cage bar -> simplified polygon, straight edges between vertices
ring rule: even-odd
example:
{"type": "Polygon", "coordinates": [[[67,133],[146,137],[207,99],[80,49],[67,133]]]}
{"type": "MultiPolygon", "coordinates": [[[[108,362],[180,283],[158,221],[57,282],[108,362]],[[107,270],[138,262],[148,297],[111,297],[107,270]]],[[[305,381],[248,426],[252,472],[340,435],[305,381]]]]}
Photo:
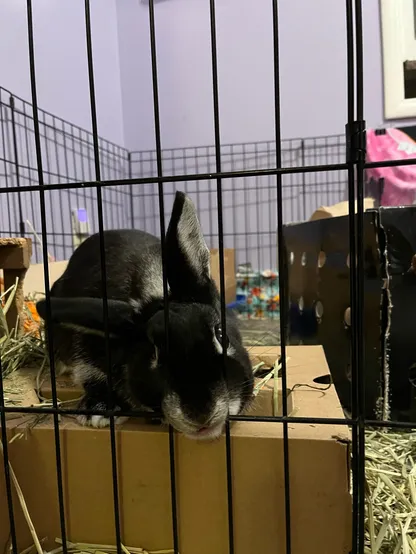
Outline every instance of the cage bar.
{"type": "MultiPolygon", "coordinates": [[[[154,0],[149,0],[149,19],[153,93],[154,118],[156,153],[157,174],[159,209],[159,215],[161,242],[162,268],[164,307],[165,339],[166,349],[169,353],[169,319],[168,288],[166,264],[165,223],[164,188],[160,121],[159,104],[158,77],[156,43],[156,32],[154,8],[154,0]]],[[[171,425],[169,425],[169,447],[172,519],[173,544],[174,554],[179,554],[179,536],[177,514],[176,469],[175,464],[175,452],[174,431],[171,425]]]]}
{"type": "MultiPolygon", "coordinates": [[[[103,297],[103,314],[105,338],[106,364],[108,387],[108,400],[110,409],[114,409],[115,405],[113,387],[113,380],[111,368],[111,355],[108,320],[108,306],[107,283],[106,258],[103,233],[104,229],[103,200],[102,191],[98,186],[96,190],[97,198],[98,224],[100,239],[100,254],[101,278],[103,297]]],[[[85,0],[85,21],[89,87],[94,156],[94,164],[95,179],[98,183],[101,179],[100,152],[99,145],[94,76],[91,24],[90,1],[85,0]]],[[[114,511],[114,518],[117,550],[118,554],[123,553],[121,538],[120,516],[118,486],[117,456],[115,430],[115,418],[114,413],[109,415],[110,423],[110,436],[112,471],[112,476],[114,511]]]]}
{"type": "MultiPolygon", "coordinates": [[[[41,215],[42,243],[44,274],[46,297],[47,317],[47,321],[51,322],[51,310],[49,290],[48,253],[47,236],[46,207],[44,186],[43,166],[40,131],[37,100],[37,94],[34,41],[32,4],[32,0],[27,0],[27,17],[28,39],[30,70],[31,93],[32,97],[33,117],[34,132],[39,189],[39,195],[41,215]]],[[[65,515],[63,485],[61,450],[60,434],[59,429],[59,415],[56,385],[56,374],[54,360],[53,333],[50,328],[47,335],[47,343],[50,362],[50,367],[52,390],[52,402],[55,411],[53,415],[57,477],[59,509],[61,536],[63,543],[63,553],[67,554],[67,541],[65,515]]]]}

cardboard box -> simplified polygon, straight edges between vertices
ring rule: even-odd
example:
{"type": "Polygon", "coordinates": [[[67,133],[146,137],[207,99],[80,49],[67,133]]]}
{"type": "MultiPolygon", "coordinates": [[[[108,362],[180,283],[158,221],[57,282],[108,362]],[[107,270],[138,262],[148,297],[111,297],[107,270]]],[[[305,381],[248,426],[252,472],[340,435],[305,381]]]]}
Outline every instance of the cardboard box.
{"type": "MultiPolygon", "coordinates": [[[[317,209],[311,216],[309,221],[315,221],[315,220],[341,216],[349,214],[349,201],[344,201],[331,206],[322,206],[317,209]]],[[[375,208],[375,202],[374,198],[364,198],[364,211],[375,208]]],[[[355,213],[357,213],[357,203],[355,200],[355,213]]]]}
{"type": "MultiPolygon", "coordinates": [[[[416,304],[415,299],[416,275],[412,267],[413,256],[416,251],[416,206],[373,209],[364,213],[364,304],[363,309],[365,388],[366,417],[370,419],[380,418],[411,422],[416,416],[416,388],[411,384],[416,354],[414,331],[416,324],[416,304]]],[[[322,344],[341,403],[347,411],[351,411],[351,330],[348,312],[350,307],[349,224],[348,215],[298,224],[285,226],[284,233],[290,301],[289,340],[293,343],[322,344]]]]}
{"type": "MultiPolygon", "coordinates": [[[[235,258],[235,250],[231,248],[224,248],[224,268],[225,290],[225,298],[226,304],[230,304],[236,300],[236,281],[235,258]]],[[[220,258],[218,249],[211,249],[211,275],[215,282],[220,291],[220,265],[219,267],[220,258]]]]}
{"type": "MultiPolygon", "coordinates": [[[[293,554],[349,554],[352,536],[348,428],[343,426],[303,424],[289,424],[290,485],[293,554]]],[[[251,554],[259,552],[280,554],[285,551],[285,514],[282,425],[274,422],[233,422],[231,441],[235,554],[251,554]]],[[[172,526],[169,447],[168,433],[165,428],[128,421],[116,431],[121,535],[124,544],[154,550],[172,548],[172,526]]],[[[175,434],[175,460],[180,554],[228,554],[227,488],[224,437],[213,443],[200,443],[175,434]]],[[[69,540],[109,544],[115,543],[109,433],[107,429],[88,429],[79,427],[70,418],[63,418],[60,427],[67,532],[69,540]]],[[[50,421],[46,421],[27,432],[26,438],[17,439],[9,445],[10,460],[21,486],[32,519],[40,537],[48,537],[44,547],[53,548],[54,539],[61,536],[58,513],[54,434],[50,421]]],[[[288,347],[289,386],[314,383],[314,379],[329,373],[321,347],[288,347]]],[[[333,387],[325,391],[299,386],[293,391],[298,416],[342,417],[342,411],[333,387]]],[[[9,536],[9,525],[3,472],[0,472],[0,550],[4,550],[9,536]]],[[[19,551],[28,546],[32,541],[15,497],[15,514],[19,551]]],[[[274,360],[279,352],[278,347],[259,348],[253,354],[274,360]]],[[[10,438],[25,428],[20,418],[8,421],[8,431],[10,438]]]]}
{"type": "Polygon", "coordinates": [[[6,319],[9,329],[13,329],[17,326],[19,332],[23,332],[24,322],[23,312],[24,300],[24,281],[30,262],[32,251],[32,241],[28,238],[18,238],[0,238],[0,268],[1,272],[0,279],[0,293],[7,291],[17,283],[17,285],[12,302],[6,314],[6,319]]]}
{"type": "MultiPolygon", "coordinates": [[[[224,249],[225,290],[226,304],[230,303],[234,301],[236,297],[235,255],[235,249],[224,249]]],[[[44,270],[43,264],[35,264],[30,266],[27,272],[25,282],[25,293],[33,292],[45,293],[44,270]]],[[[65,269],[68,261],[60,261],[58,262],[49,262],[48,267],[50,286],[61,276],[65,269]]],[[[213,278],[220,290],[219,249],[211,249],[211,273],[213,278]]]]}
{"type": "MultiPolygon", "coordinates": [[[[34,293],[45,293],[44,265],[42,263],[38,264],[31,264],[27,272],[25,282],[25,294],[34,293]]],[[[67,265],[67,261],[49,262],[48,265],[49,283],[51,287],[56,280],[63,274],[67,265]]]]}

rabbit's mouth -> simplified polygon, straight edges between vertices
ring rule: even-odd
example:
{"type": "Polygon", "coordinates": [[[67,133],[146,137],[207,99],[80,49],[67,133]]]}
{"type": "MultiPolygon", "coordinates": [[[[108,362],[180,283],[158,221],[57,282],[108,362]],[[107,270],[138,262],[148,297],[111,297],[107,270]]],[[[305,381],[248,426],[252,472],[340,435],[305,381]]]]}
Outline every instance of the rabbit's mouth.
{"type": "Polygon", "coordinates": [[[168,424],[170,423],[174,429],[190,439],[202,441],[212,441],[221,437],[225,426],[225,421],[213,423],[205,426],[198,426],[189,422],[186,424],[182,421],[176,421],[165,417],[164,422],[168,424]]]}
{"type": "Polygon", "coordinates": [[[171,393],[164,398],[162,408],[165,422],[172,425],[176,430],[189,438],[196,440],[214,440],[220,437],[224,429],[228,414],[229,405],[227,400],[217,401],[213,407],[210,414],[203,414],[191,415],[188,410],[184,409],[178,395],[174,393],[171,393]]]}
{"type": "Polygon", "coordinates": [[[188,438],[195,440],[202,440],[206,441],[218,439],[222,434],[224,427],[224,423],[220,423],[222,424],[218,424],[199,428],[194,431],[185,433],[188,438]]]}

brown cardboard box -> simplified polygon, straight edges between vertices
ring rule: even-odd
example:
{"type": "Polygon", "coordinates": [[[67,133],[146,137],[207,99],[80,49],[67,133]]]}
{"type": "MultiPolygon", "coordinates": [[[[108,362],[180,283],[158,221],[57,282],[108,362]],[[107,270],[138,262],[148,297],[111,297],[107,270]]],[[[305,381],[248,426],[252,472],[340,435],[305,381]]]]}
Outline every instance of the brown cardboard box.
{"type": "MultiPolygon", "coordinates": [[[[230,248],[224,250],[224,268],[225,290],[225,298],[226,304],[236,301],[236,282],[235,259],[235,250],[230,248]]],[[[218,249],[211,249],[211,275],[217,285],[219,291],[220,289],[220,268],[219,264],[220,258],[218,249]]]]}
{"type": "MultiPolygon", "coordinates": [[[[226,304],[233,302],[236,297],[235,257],[235,249],[224,249],[225,290],[226,304]]],[[[44,272],[43,264],[35,264],[30,266],[27,272],[25,282],[25,293],[36,292],[41,293],[45,293],[44,272]]],[[[50,286],[62,275],[67,265],[67,261],[60,261],[58,262],[50,262],[48,266],[50,286]]],[[[211,249],[211,273],[213,278],[220,290],[219,249],[211,249]]]]}
{"type": "MultiPolygon", "coordinates": [[[[44,267],[43,262],[39,264],[31,264],[27,272],[24,286],[25,288],[25,294],[34,293],[45,293],[44,267]]],[[[60,261],[56,262],[49,262],[48,265],[49,280],[50,286],[62,275],[67,265],[68,261],[60,261]]]]}
{"type": "MultiPolygon", "coordinates": [[[[349,430],[343,426],[304,424],[289,424],[290,487],[291,497],[292,554],[348,554],[351,547],[351,498],[349,492],[349,430]]],[[[257,552],[279,554],[285,551],[284,479],[282,425],[274,422],[233,422],[231,444],[235,554],[253,554],[257,552]]],[[[116,431],[121,535],[124,544],[154,550],[172,548],[172,528],[169,447],[168,433],[164,428],[128,421],[116,431]]],[[[214,443],[200,443],[175,434],[175,458],[180,554],[228,554],[227,488],[224,438],[214,443]]],[[[67,535],[70,540],[114,545],[115,539],[109,431],[81,428],[68,418],[63,418],[60,429],[67,535]]],[[[41,538],[48,537],[45,548],[52,548],[54,539],[61,536],[57,503],[57,486],[53,427],[50,422],[44,422],[28,432],[26,437],[13,441],[9,446],[9,454],[37,532],[41,538]]],[[[287,347],[289,386],[312,383],[315,378],[329,373],[321,347],[287,347]]],[[[298,416],[343,417],[333,386],[325,391],[298,386],[293,394],[298,416]]],[[[10,533],[3,472],[0,472],[0,552],[4,549],[10,533]]],[[[19,550],[27,547],[32,541],[15,496],[14,503],[19,550]]],[[[274,360],[279,348],[259,347],[253,355],[274,360]]],[[[11,437],[24,429],[21,419],[11,419],[8,424],[8,432],[11,437]]]]}
{"type": "Polygon", "coordinates": [[[32,251],[32,241],[28,238],[0,238],[0,268],[1,272],[0,287],[0,291],[6,291],[17,284],[12,302],[6,315],[6,320],[10,330],[16,327],[19,332],[23,332],[24,323],[25,319],[22,315],[24,303],[24,281],[30,262],[32,251]]]}
{"type": "MultiPolygon", "coordinates": [[[[322,206],[317,209],[311,216],[309,221],[313,221],[315,220],[346,215],[350,214],[349,213],[349,201],[344,201],[331,206],[322,206]]],[[[364,211],[375,208],[375,202],[373,198],[364,198],[364,211]]],[[[357,203],[355,200],[355,212],[357,212],[357,203]]]]}

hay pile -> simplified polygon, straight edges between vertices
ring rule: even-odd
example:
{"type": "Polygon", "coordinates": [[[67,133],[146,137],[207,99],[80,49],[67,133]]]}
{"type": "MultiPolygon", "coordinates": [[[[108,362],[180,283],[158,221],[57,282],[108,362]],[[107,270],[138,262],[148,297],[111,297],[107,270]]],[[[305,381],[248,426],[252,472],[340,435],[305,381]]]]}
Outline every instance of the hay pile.
{"type": "Polygon", "coordinates": [[[366,478],[367,492],[366,505],[367,509],[366,520],[366,554],[416,554],[416,431],[402,431],[375,430],[366,432],[366,478]]]}
{"type": "Polygon", "coordinates": [[[24,311],[23,316],[25,318],[24,325],[25,332],[19,336],[17,332],[18,326],[18,321],[14,329],[9,329],[6,319],[6,315],[14,299],[18,283],[17,280],[14,286],[0,294],[0,355],[2,375],[6,377],[18,369],[30,365],[42,367],[47,363],[47,356],[44,338],[43,327],[36,313],[34,306],[36,301],[35,297],[25,299],[24,311]]]}
{"type": "Polygon", "coordinates": [[[18,280],[15,284],[7,290],[0,293],[0,358],[4,392],[4,400],[6,405],[30,405],[38,401],[37,396],[33,391],[33,378],[29,373],[16,371],[25,367],[40,368],[39,375],[43,374],[44,370],[49,367],[47,351],[45,342],[43,325],[35,309],[36,296],[26,297],[21,316],[23,320],[23,332],[18,333],[19,321],[17,321],[14,328],[10,329],[7,322],[6,316],[13,302],[17,290],[18,280]]]}

